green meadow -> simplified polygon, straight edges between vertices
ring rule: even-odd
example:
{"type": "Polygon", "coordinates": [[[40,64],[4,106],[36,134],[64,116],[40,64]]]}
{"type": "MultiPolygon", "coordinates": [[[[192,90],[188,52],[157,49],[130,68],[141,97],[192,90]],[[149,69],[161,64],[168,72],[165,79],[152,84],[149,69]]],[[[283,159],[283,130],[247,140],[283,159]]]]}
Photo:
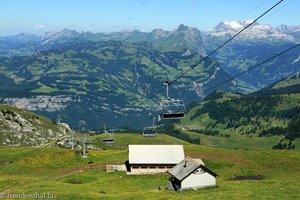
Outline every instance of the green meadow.
{"type": "MultiPolygon", "coordinates": [[[[144,138],[140,135],[134,134],[115,134],[116,144],[112,146],[107,146],[106,150],[89,150],[86,158],[82,158],[79,150],[56,148],[0,147],[0,192],[5,194],[30,193],[48,193],[55,194],[57,199],[231,199],[300,199],[300,151],[274,150],[233,150],[189,144],[172,137],[163,135],[153,138],[144,138]],[[165,174],[153,175],[128,175],[124,172],[105,173],[105,164],[123,164],[128,158],[128,152],[126,148],[128,144],[148,144],[183,144],[186,156],[194,158],[201,158],[210,169],[218,174],[217,181],[217,187],[195,190],[176,192],[165,189],[169,175],[165,174]],[[261,176],[262,180],[231,180],[238,176],[261,176]],[[162,142],[157,143],[158,139],[162,142]]],[[[93,139],[101,145],[101,137],[95,135],[93,139]]]]}

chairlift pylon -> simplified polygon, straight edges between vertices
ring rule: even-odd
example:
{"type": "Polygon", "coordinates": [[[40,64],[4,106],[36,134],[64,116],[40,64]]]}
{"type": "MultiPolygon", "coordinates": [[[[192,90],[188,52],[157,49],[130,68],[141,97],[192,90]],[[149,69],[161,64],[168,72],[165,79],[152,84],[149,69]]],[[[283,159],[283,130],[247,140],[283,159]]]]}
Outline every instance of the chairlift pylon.
{"type": "Polygon", "coordinates": [[[179,99],[173,99],[169,97],[169,86],[172,82],[168,80],[166,81],[165,81],[164,85],[166,85],[166,99],[162,99],[161,104],[161,112],[160,117],[163,119],[174,119],[181,118],[185,116],[185,110],[186,112],[184,101],[179,99]]]}

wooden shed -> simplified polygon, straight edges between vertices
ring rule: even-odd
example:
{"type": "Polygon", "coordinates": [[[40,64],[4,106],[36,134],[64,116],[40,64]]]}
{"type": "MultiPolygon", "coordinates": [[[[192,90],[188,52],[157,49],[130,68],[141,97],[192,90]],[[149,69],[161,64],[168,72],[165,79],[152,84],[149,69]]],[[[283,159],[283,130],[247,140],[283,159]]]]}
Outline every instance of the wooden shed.
{"type": "Polygon", "coordinates": [[[167,172],[171,174],[170,182],[169,180],[168,186],[173,189],[176,190],[194,189],[207,187],[211,187],[216,186],[216,178],[217,174],[211,171],[211,170],[204,166],[204,164],[200,159],[194,160],[190,158],[186,158],[179,163],[167,172]]]}
{"type": "Polygon", "coordinates": [[[129,167],[128,174],[147,174],[162,173],[166,172],[177,164],[184,159],[184,151],[182,145],[129,145],[129,163],[128,161],[129,167]]]}

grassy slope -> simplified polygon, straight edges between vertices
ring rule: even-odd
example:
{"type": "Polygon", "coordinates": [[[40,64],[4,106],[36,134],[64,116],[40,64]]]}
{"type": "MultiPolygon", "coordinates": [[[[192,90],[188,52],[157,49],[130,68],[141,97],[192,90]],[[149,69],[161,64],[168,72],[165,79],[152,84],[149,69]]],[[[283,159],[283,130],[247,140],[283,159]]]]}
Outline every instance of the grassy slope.
{"type": "Polygon", "coordinates": [[[127,149],[129,144],[188,144],[188,143],[176,138],[166,135],[162,134],[158,134],[158,136],[149,138],[150,137],[145,137],[141,134],[118,134],[108,135],[103,134],[91,137],[94,146],[107,149],[127,149]],[[112,137],[113,136],[116,142],[116,145],[108,145],[103,143],[102,141],[105,137],[106,138],[112,137]]]}
{"type": "MultiPolygon", "coordinates": [[[[257,149],[264,150],[271,149],[273,145],[280,141],[283,136],[281,135],[277,136],[263,137],[257,137],[257,132],[261,130],[259,128],[255,134],[247,135],[242,132],[254,127],[250,125],[245,126],[241,126],[237,128],[226,128],[224,124],[218,123],[216,127],[212,130],[216,130],[220,132],[220,135],[230,135],[230,137],[226,137],[212,136],[201,134],[190,131],[182,131],[195,138],[200,137],[201,143],[203,145],[212,146],[216,146],[229,149],[235,149],[233,148],[244,149],[257,149]]],[[[216,120],[209,118],[208,113],[202,114],[202,115],[191,120],[190,119],[196,112],[198,110],[203,108],[203,104],[199,104],[193,108],[187,113],[185,118],[182,119],[179,127],[183,128],[187,130],[195,129],[199,129],[203,130],[210,124],[214,124],[216,120]]],[[[287,109],[299,105],[300,96],[299,92],[295,94],[285,95],[280,95],[290,98],[284,105],[278,105],[278,108],[273,109],[287,109]]],[[[239,98],[239,96],[232,94],[228,93],[222,98],[215,100],[219,102],[235,98],[239,98]]],[[[283,125],[284,121],[273,118],[271,118],[270,127],[275,127],[279,125],[283,125]]],[[[295,140],[293,143],[297,146],[295,149],[299,149],[299,140],[295,140]]],[[[263,118],[260,118],[262,124],[266,124],[263,118]]]]}
{"type": "Polygon", "coordinates": [[[268,87],[257,92],[255,93],[260,94],[273,94],[280,93],[278,94],[291,93],[299,93],[300,91],[300,79],[299,72],[298,74],[291,76],[285,78],[269,86],[268,87]]]}
{"type": "MultiPolygon", "coordinates": [[[[123,163],[127,158],[127,150],[121,150],[89,151],[87,159],[82,159],[79,153],[75,151],[63,149],[12,148],[0,147],[0,191],[7,193],[19,193],[24,192],[28,193],[39,192],[39,193],[48,192],[57,194],[58,199],[299,199],[300,175],[300,152],[294,151],[257,151],[227,150],[216,148],[193,145],[185,145],[185,154],[189,156],[202,158],[208,167],[220,175],[217,179],[217,187],[195,191],[176,192],[166,191],[165,188],[168,177],[166,174],[158,175],[127,176],[122,172],[107,174],[105,172],[105,164],[110,163],[123,163]],[[242,176],[245,175],[262,175],[264,178],[260,181],[253,181],[249,180],[239,181],[233,181],[229,180],[236,176],[242,176]],[[159,184],[163,189],[158,191],[159,184]],[[95,164],[87,164],[92,160],[95,164]],[[81,184],[72,184],[72,182],[76,182],[81,184]]],[[[128,140],[132,138],[131,135],[128,140]]]]}
{"type": "Polygon", "coordinates": [[[300,78],[299,74],[295,74],[297,75],[287,77],[277,82],[266,88],[267,89],[271,90],[272,89],[279,89],[293,86],[300,85],[300,78]]]}
{"type": "Polygon", "coordinates": [[[200,137],[200,143],[203,145],[208,146],[219,147],[227,149],[242,149],[263,150],[267,150],[272,149],[273,145],[279,142],[282,137],[283,136],[262,137],[248,137],[244,135],[237,134],[233,134],[229,137],[211,136],[197,133],[188,131],[183,132],[195,138],[200,137]]]}
{"type": "Polygon", "coordinates": [[[300,85],[300,80],[299,76],[294,76],[296,77],[289,77],[284,80],[279,82],[272,87],[272,89],[277,89],[287,87],[289,86],[300,85]]]}

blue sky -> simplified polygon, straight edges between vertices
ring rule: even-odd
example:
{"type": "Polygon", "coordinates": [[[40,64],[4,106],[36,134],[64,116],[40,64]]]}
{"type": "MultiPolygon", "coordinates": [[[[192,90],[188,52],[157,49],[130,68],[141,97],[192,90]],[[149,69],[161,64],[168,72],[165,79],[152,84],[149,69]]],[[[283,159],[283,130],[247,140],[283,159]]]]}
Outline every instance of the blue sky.
{"type": "MultiPolygon", "coordinates": [[[[194,27],[204,31],[212,28],[222,21],[233,21],[253,19],[262,13],[279,0],[0,0],[0,35],[9,35],[23,32],[40,33],[48,31],[57,31],[65,28],[74,29],[78,31],[108,32],[118,31],[128,29],[139,29],[143,31],[150,31],[155,28],[161,28],[167,30],[174,30],[179,24],[183,24],[194,27]]],[[[260,22],[277,26],[281,24],[292,25],[300,25],[300,0],[285,0],[272,13],[263,18],[260,22]]]]}

